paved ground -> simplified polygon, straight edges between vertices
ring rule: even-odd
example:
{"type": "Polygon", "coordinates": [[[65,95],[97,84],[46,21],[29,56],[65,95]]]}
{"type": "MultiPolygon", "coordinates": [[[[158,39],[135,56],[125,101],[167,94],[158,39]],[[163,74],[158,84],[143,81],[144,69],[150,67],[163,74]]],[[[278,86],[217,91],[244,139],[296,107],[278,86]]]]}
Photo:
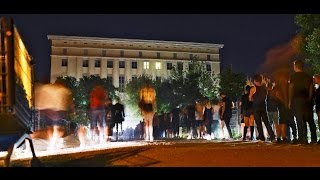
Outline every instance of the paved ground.
{"type": "MultiPolygon", "coordinates": [[[[135,167],[320,167],[320,145],[281,145],[270,143],[231,141],[227,142],[200,140],[160,140],[153,143],[147,143],[143,141],[119,142],[109,142],[103,145],[92,145],[83,149],[70,147],[78,146],[78,141],[69,141],[69,143],[65,143],[65,147],[48,153],[44,147],[46,143],[42,140],[34,140],[37,155],[42,163],[45,167],[135,167]]],[[[12,159],[12,166],[30,166],[30,154],[18,151],[16,156],[12,159]]]]}

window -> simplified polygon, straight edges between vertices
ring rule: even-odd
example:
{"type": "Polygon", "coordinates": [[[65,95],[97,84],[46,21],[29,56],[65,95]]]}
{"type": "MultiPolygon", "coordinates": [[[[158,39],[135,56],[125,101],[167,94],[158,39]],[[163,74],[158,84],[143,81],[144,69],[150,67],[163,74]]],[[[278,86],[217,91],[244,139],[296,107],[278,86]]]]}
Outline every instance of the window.
{"type": "Polygon", "coordinates": [[[183,63],[182,62],[178,62],[177,64],[178,70],[183,70],[183,63]]]}
{"type": "Polygon", "coordinates": [[[61,64],[61,66],[66,67],[68,66],[68,59],[64,58],[66,59],[62,59],[61,64]]]}
{"type": "Polygon", "coordinates": [[[101,59],[96,59],[95,62],[95,67],[101,67],[101,59]]]}
{"type": "Polygon", "coordinates": [[[119,68],[125,68],[125,61],[119,61],[119,68]]]}
{"type": "Polygon", "coordinates": [[[206,64],[206,68],[208,72],[209,70],[211,73],[211,64],[206,64]]]}
{"type": "Polygon", "coordinates": [[[160,59],[160,52],[157,52],[157,59],[160,59]]]}
{"type": "Polygon", "coordinates": [[[143,56],[142,52],[140,50],[139,54],[139,58],[142,58],[143,56]]]}
{"type": "Polygon", "coordinates": [[[84,49],[83,54],[84,52],[84,56],[88,56],[88,49],[84,49]]]}
{"type": "Polygon", "coordinates": [[[189,57],[191,61],[193,58],[193,54],[190,54],[189,57]]]}
{"type": "Polygon", "coordinates": [[[124,51],[122,49],[120,52],[120,57],[124,57],[124,51]]]}
{"type": "Polygon", "coordinates": [[[210,61],[210,55],[207,55],[207,60],[210,61]]]}
{"type": "Polygon", "coordinates": [[[167,63],[167,70],[172,70],[172,63],[167,63]]]}
{"type": "Polygon", "coordinates": [[[135,75],[133,75],[132,78],[132,80],[137,80],[137,76],[135,75]]]}
{"type": "Polygon", "coordinates": [[[103,57],[108,56],[106,54],[106,50],[102,50],[102,55],[103,57]]]}
{"type": "Polygon", "coordinates": [[[124,88],[125,78],[124,76],[119,76],[119,88],[120,92],[123,92],[124,88]]]}
{"type": "Polygon", "coordinates": [[[113,84],[113,79],[112,75],[107,75],[107,83],[112,84],[113,84]]]}
{"type": "Polygon", "coordinates": [[[83,60],[82,67],[88,67],[89,65],[89,60],[83,60]]]}
{"type": "Polygon", "coordinates": [[[173,53],[173,59],[177,59],[177,53],[173,53]]]}
{"type": "Polygon", "coordinates": [[[65,48],[63,48],[63,55],[67,55],[67,49],[65,48]]]}
{"type": "Polygon", "coordinates": [[[107,68],[113,68],[113,61],[112,60],[108,60],[107,63],[107,68]]]}
{"type": "Polygon", "coordinates": [[[132,61],[132,69],[137,69],[137,62],[136,61],[132,61]]]}
{"type": "Polygon", "coordinates": [[[144,65],[144,69],[149,69],[149,62],[146,61],[142,64],[144,65]]]}
{"type": "Polygon", "coordinates": [[[156,69],[159,70],[161,69],[161,62],[156,62],[156,69]]]}

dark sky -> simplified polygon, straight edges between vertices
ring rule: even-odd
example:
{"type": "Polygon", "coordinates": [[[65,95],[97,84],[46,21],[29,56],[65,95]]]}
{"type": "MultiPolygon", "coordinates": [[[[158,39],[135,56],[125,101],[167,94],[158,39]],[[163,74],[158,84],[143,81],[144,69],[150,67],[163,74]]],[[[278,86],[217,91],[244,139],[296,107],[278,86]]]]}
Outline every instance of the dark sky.
{"type": "Polygon", "coordinates": [[[50,46],[46,35],[62,35],[85,36],[103,37],[112,38],[128,38],[152,40],[159,40],[178,41],[211,43],[224,44],[224,48],[221,51],[221,61],[222,69],[231,64],[234,71],[238,72],[242,72],[251,76],[256,73],[257,69],[265,60],[266,53],[272,48],[286,43],[297,33],[297,27],[294,23],[294,14],[150,14],[66,14],[16,14],[12,15],[7,14],[0,16],[13,17],[16,25],[26,45],[29,52],[34,58],[36,62],[36,78],[49,80],[50,68],[50,46]]]}

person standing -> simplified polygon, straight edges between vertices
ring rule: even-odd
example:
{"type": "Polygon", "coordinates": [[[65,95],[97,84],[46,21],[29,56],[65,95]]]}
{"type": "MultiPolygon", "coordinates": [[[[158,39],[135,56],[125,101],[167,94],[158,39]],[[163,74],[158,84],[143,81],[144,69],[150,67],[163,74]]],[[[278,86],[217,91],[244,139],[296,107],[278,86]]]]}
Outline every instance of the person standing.
{"type": "Polygon", "coordinates": [[[116,128],[116,140],[118,140],[118,136],[121,135],[122,131],[123,131],[122,126],[122,121],[123,123],[125,116],[124,107],[119,101],[121,100],[118,98],[116,98],[116,103],[117,104],[113,105],[114,113],[114,121],[116,128]],[[120,126],[120,131],[121,133],[118,132],[119,124],[120,126]]]}
{"type": "Polygon", "coordinates": [[[90,116],[91,121],[90,125],[92,136],[93,136],[97,133],[100,135],[99,136],[99,143],[103,143],[104,142],[105,134],[105,128],[104,130],[105,124],[105,118],[106,114],[105,107],[107,100],[109,99],[108,94],[106,89],[101,86],[96,86],[91,90],[89,98],[90,108],[90,116]],[[96,127],[98,127],[98,131],[99,132],[96,132],[96,127]]]}
{"type": "Polygon", "coordinates": [[[171,118],[172,125],[173,135],[174,138],[179,138],[179,126],[180,114],[180,110],[179,106],[176,106],[176,107],[172,109],[170,114],[171,118]]]}
{"type": "MultiPolygon", "coordinates": [[[[222,108],[220,116],[222,127],[223,127],[224,123],[226,126],[228,131],[229,137],[231,140],[233,137],[231,129],[230,124],[230,123],[232,115],[232,102],[228,96],[227,96],[225,92],[221,92],[220,95],[222,99],[222,104],[221,108],[222,108]]],[[[223,131],[223,128],[222,129],[223,131]]]]}
{"type": "MultiPolygon", "coordinates": [[[[316,112],[318,119],[318,123],[319,129],[320,131],[320,74],[316,74],[315,76],[314,74],[314,84],[317,85],[316,90],[315,88],[314,99],[316,108],[316,112]]],[[[319,145],[320,141],[320,139],[318,142],[319,145]]]]}
{"type": "Polygon", "coordinates": [[[263,131],[262,124],[262,120],[265,125],[268,133],[270,137],[271,142],[274,142],[275,140],[275,135],[273,131],[269,122],[266,110],[266,102],[267,90],[266,86],[262,81],[263,79],[261,74],[256,74],[254,77],[254,82],[256,89],[256,91],[253,96],[254,117],[256,123],[259,136],[258,138],[259,140],[264,142],[265,141],[265,137],[263,131]]]}
{"type": "Polygon", "coordinates": [[[313,143],[317,141],[316,131],[316,127],[313,118],[312,100],[313,92],[313,81],[312,77],[307,74],[304,70],[304,62],[301,60],[297,60],[293,63],[294,68],[294,72],[291,76],[289,82],[289,100],[288,107],[293,110],[293,113],[296,118],[298,130],[298,143],[303,144],[308,144],[307,135],[307,129],[306,122],[308,122],[310,127],[311,135],[311,142],[313,143]]]}
{"type": "Polygon", "coordinates": [[[154,139],[153,134],[153,118],[156,108],[156,93],[155,89],[151,86],[149,81],[147,81],[145,85],[140,89],[139,96],[139,107],[143,116],[145,127],[145,140],[148,142],[153,142],[154,139]]]}

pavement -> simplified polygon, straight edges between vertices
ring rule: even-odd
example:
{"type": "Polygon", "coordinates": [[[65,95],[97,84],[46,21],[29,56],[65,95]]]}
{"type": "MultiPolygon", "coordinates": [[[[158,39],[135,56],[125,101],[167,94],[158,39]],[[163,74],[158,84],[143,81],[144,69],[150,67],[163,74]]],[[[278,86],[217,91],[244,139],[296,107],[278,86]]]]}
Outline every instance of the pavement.
{"type": "MultiPolygon", "coordinates": [[[[44,167],[320,167],[320,145],[302,145],[278,144],[267,142],[266,143],[255,141],[242,141],[234,140],[230,141],[210,140],[194,140],[178,139],[156,140],[151,144],[142,140],[117,142],[109,142],[102,144],[97,144],[93,142],[89,142],[85,147],[79,147],[79,141],[74,137],[65,137],[63,145],[52,151],[47,150],[48,141],[41,139],[35,139],[33,140],[37,156],[44,167]]],[[[24,150],[17,150],[15,154],[12,158],[12,166],[25,167],[30,167],[31,153],[24,150]]]]}

